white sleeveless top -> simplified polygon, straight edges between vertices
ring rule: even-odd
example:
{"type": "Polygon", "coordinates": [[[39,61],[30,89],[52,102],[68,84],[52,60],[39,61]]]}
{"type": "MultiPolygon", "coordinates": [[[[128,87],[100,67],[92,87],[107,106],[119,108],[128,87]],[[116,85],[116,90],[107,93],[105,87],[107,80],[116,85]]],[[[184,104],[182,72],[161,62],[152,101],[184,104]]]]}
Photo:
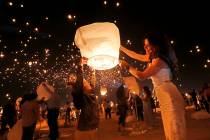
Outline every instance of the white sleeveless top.
{"type": "Polygon", "coordinates": [[[163,68],[161,69],[157,72],[157,73],[150,77],[152,80],[152,84],[153,82],[154,87],[160,86],[162,84],[166,82],[170,82],[172,78],[172,76],[170,68],[163,68]]]}

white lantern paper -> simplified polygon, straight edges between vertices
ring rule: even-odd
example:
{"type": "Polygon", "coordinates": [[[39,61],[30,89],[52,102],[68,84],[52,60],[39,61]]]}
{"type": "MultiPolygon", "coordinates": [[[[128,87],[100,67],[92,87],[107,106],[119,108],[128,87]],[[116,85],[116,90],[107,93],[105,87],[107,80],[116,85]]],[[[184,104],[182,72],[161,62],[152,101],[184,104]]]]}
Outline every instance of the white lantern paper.
{"type": "Polygon", "coordinates": [[[137,82],[135,77],[131,76],[127,77],[123,77],[124,82],[128,89],[130,89],[132,93],[134,93],[139,94],[141,89],[140,88],[138,83],[137,82]]]}
{"type": "Polygon", "coordinates": [[[80,49],[81,53],[82,56],[88,58],[88,65],[92,67],[97,70],[104,70],[109,69],[115,67],[118,63],[119,54],[120,42],[120,36],[119,31],[117,27],[114,23],[104,22],[100,22],[98,23],[94,23],[87,25],[81,27],[77,29],[75,36],[75,42],[76,46],[80,49]]]}
{"type": "Polygon", "coordinates": [[[50,85],[46,82],[44,82],[42,83],[38,86],[37,85],[37,90],[36,90],[38,95],[37,98],[37,100],[41,100],[44,96],[44,100],[47,101],[51,96],[51,94],[52,93],[56,92],[55,91],[54,87],[50,85]],[[43,87],[43,83],[45,84],[50,91],[52,92],[50,93],[46,88],[44,85],[43,87]]]}

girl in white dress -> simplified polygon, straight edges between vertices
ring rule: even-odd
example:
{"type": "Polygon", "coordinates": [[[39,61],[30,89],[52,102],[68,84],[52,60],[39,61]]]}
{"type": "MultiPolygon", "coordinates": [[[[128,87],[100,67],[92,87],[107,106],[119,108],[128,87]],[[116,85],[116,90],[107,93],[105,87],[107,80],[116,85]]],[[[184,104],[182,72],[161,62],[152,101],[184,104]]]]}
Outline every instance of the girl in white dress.
{"type": "Polygon", "coordinates": [[[175,69],[175,65],[177,64],[177,60],[174,52],[168,46],[164,37],[160,34],[149,34],[144,41],[144,47],[146,54],[144,55],[138,54],[123,47],[119,49],[129,56],[137,60],[151,63],[148,66],[144,71],[140,71],[130,66],[126,61],[121,61],[121,66],[128,69],[129,72],[137,78],[142,79],[151,78],[158,100],[159,100],[162,118],[164,129],[166,140],[186,140],[186,125],[184,105],[184,101],[182,96],[176,86],[172,81],[173,73],[175,69]]]}

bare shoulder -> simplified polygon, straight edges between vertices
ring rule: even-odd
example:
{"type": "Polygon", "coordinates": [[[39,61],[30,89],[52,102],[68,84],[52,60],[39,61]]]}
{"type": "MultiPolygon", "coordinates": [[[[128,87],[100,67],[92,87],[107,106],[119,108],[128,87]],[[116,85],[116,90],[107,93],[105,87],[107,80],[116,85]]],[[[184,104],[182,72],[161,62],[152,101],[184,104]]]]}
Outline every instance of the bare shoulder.
{"type": "Polygon", "coordinates": [[[155,65],[162,68],[167,68],[168,66],[166,63],[166,62],[159,58],[156,58],[152,60],[152,65],[155,65]]]}

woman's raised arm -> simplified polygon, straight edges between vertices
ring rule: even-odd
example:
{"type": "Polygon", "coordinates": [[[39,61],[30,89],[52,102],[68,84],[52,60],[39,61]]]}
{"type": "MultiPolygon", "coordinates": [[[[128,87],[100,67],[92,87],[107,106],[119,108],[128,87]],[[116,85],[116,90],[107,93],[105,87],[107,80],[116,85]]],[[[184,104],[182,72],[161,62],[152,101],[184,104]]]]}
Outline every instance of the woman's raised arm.
{"type": "Polygon", "coordinates": [[[137,60],[144,62],[149,62],[150,60],[149,59],[149,55],[143,54],[139,54],[126,48],[121,45],[120,50],[130,57],[137,60]]]}

